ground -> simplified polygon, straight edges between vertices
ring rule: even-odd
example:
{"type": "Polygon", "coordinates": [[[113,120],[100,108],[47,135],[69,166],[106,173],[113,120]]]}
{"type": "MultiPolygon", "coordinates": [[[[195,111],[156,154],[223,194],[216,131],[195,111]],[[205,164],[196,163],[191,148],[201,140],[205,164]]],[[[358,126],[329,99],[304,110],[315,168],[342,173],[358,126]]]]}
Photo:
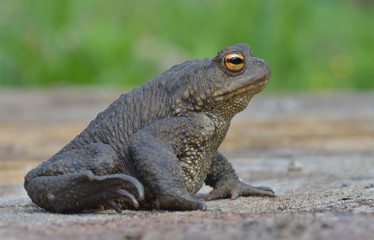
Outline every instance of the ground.
{"type": "MultiPolygon", "coordinates": [[[[294,94],[268,95],[264,93],[254,98],[247,109],[235,118],[221,150],[231,161],[242,180],[251,184],[269,186],[276,192],[277,198],[244,197],[234,200],[220,200],[207,203],[208,211],[175,212],[163,211],[125,211],[121,214],[111,211],[98,212],[70,215],[48,213],[31,202],[23,188],[23,177],[26,172],[54,154],[85,127],[91,119],[119,96],[120,92],[104,89],[79,90],[75,89],[57,89],[53,90],[9,90],[0,92],[0,239],[250,239],[374,239],[374,93],[347,93],[316,95],[302,95],[294,94]]],[[[205,186],[196,197],[203,198],[210,189],[205,186]]]]}

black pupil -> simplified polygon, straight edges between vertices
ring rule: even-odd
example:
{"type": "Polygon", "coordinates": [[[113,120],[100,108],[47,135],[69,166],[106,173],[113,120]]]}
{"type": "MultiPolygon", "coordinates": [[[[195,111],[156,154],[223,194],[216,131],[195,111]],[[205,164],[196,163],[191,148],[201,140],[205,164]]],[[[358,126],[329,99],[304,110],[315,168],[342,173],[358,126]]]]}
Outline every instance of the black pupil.
{"type": "Polygon", "coordinates": [[[238,57],[232,57],[228,59],[228,63],[229,62],[236,65],[241,64],[243,61],[244,60],[238,57]]]}

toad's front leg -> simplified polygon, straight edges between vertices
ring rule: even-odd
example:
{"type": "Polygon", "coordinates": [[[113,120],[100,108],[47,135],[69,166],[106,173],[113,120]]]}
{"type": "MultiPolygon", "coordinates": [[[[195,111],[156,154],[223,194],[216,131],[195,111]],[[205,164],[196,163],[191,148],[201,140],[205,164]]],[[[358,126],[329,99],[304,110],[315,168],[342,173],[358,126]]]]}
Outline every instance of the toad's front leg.
{"type": "Polygon", "coordinates": [[[130,142],[129,150],[134,163],[135,168],[140,180],[146,188],[146,202],[150,199],[154,202],[153,208],[172,210],[206,210],[205,202],[194,199],[188,191],[186,187],[182,168],[179,160],[177,156],[177,149],[183,148],[188,137],[186,135],[193,131],[192,128],[196,128],[196,123],[198,120],[189,118],[179,117],[160,120],[134,134],[130,142]]]}
{"type": "Polygon", "coordinates": [[[224,156],[218,152],[217,152],[212,162],[210,171],[205,182],[206,184],[211,186],[214,188],[205,199],[208,201],[210,200],[227,198],[235,199],[240,196],[262,196],[275,197],[274,191],[268,187],[257,187],[251,186],[240,181],[232,166],[224,156]]]}

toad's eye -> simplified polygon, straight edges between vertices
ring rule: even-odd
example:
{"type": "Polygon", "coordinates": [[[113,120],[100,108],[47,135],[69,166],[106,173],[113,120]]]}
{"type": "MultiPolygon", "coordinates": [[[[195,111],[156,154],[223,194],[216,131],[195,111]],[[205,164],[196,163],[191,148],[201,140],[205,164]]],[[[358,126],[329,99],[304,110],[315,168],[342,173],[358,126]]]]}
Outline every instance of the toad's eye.
{"type": "Polygon", "coordinates": [[[224,64],[227,69],[234,72],[237,72],[242,70],[244,66],[244,57],[242,54],[238,53],[233,53],[226,55],[224,59],[224,64]]]}

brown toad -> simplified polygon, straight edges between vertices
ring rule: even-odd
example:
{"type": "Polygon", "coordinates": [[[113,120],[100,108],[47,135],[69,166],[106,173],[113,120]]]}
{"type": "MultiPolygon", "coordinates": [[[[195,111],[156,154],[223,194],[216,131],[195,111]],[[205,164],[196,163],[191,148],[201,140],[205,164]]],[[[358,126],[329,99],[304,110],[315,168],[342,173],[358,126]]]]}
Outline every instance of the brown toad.
{"type": "Polygon", "coordinates": [[[204,183],[213,187],[206,200],[243,196],[274,196],[274,192],[268,187],[253,187],[241,182],[227,159],[217,151],[225,136],[234,115],[245,109],[251,98],[266,86],[270,77],[270,68],[262,59],[254,58],[250,47],[244,43],[223,48],[216,57],[190,61],[174,66],[146,84],[123,95],[92,121],[86,129],[50,159],[29,172],[25,178],[25,187],[32,201],[42,208],[56,212],[78,212],[88,209],[103,208],[112,208],[118,211],[129,208],[183,210],[206,209],[204,202],[193,198],[204,183]]]}

